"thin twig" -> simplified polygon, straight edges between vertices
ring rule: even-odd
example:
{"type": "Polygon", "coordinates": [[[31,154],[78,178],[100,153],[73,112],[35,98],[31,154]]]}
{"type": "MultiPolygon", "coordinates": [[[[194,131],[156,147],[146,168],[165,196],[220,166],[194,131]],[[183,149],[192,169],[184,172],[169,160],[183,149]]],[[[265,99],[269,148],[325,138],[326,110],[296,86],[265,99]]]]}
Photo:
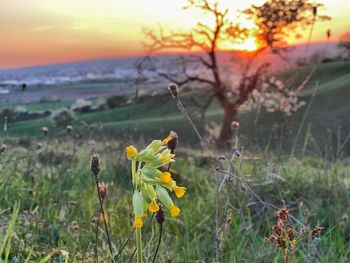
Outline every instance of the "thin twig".
{"type": "MultiPolygon", "coordinates": [[[[280,209],[276,206],[270,203],[263,201],[259,196],[244,180],[244,179],[239,176],[237,176],[234,174],[229,172],[229,175],[232,176],[240,182],[245,188],[247,190],[258,200],[258,202],[265,206],[271,207],[272,208],[276,210],[278,210],[280,209]]],[[[291,219],[293,219],[295,222],[304,227],[307,227],[302,223],[298,220],[298,219],[291,215],[289,215],[291,219]]],[[[220,171],[218,172],[225,173],[226,173],[226,171],[220,171]]]]}
{"type": "Polygon", "coordinates": [[[157,247],[153,258],[152,263],[155,263],[156,258],[159,250],[162,237],[163,229],[163,224],[159,224],[159,237],[157,247]]]}
{"type": "Polygon", "coordinates": [[[300,135],[304,126],[306,119],[310,111],[314,100],[316,96],[316,94],[318,90],[319,86],[318,82],[317,81],[314,89],[312,93],[310,101],[304,113],[300,124],[298,130],[293,144],[291,153],[291,157],[293,156],[295,152],[295,148],[298,141],[300,135]]]}
{"type": "Polygon", "coordinates": [[[98,233],[99,223],[99,219],[100,213],[96,221],[95,240],[95,253],[96,263],[100,262],[98,260],[98,233]]]}
{"type": "Polygon", "coordinates": [[[225,157],[219,157],[216,162],[215,172],[216,176],[216,183],[217,187],[215,197],[215,240],[216,248],[215,246],[216,258],[216,263],[219,263],[220,257],[220,239],[219,232],[220,234],[219,217],[219,194],[220,176],[219,178],[220,173],[219,173],[221,166],[221,160],[225,159],[225,157]]]}
{"type": "MultiPolygon", "coordinates": [[[[114,254],[113,251],[111,241],[109,233],[109,231],[106,219],[105,214],[103,207],[103,202],[100,194],[99,187],[99,183],[98,176],[95,176],[95,179],[96,187],[98,195],[100,207],[100,209],[103,219],[106,232],[109,248],[112,257],[113,255],[114,254]]],[[[114,261],[114,259],[112,258],[113,263],[114,261]]]]}
{"type": "Polygon", "coordinates": [[[121,254],[123,250],[126,246],[129,241],[133,235],[135,231],[135,229],[134,227],[132,231],[120,249],[118,253],[114,258],[115,261],[117,261],[121,254]]]}
{"type": "Polygon", "coordinates": [[[178,94],[175,98],[177,101],[177,106],[179,110],[183,113],[185,117],[188,121],[192,127],[195,132],[197,136],[200,141],[202,147],[206,150],[208,150],[208,148],[204,140],[198,130],[196,126],[190,117],[181,100],[179,95],[178,94]]]}

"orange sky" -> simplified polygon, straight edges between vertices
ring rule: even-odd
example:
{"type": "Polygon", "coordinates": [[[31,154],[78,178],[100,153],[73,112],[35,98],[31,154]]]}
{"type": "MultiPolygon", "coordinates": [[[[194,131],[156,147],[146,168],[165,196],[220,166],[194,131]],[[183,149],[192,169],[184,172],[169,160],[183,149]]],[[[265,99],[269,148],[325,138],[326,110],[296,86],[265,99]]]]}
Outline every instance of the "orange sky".
{"type": "MultiPolygon", "coordinates": [[[[99,58],[138,55],[142,53],[142,47],[140,43],[143,39],[142,28],[156,26],[159,22],[169,28],[175,28],[188,29],[196,23],[196,17],[191,12],[182,10],[181,6],[187,1],[183,0],[39,0],[1,0],[0,5],[0,68],[19,67],[99,58]]],[[[320,23],[316,25],[313,41],[323,41],[327,27],[332,29],[332,40],[336,41],[340,35],[349,29],[350,2],[346,0],[319,0],[326,5],[321,12],[332,16],[332,21],[320,23]]],[[[248,7],[251,3],[260,4],[263,0],[248,0],[244,1],[230,0],[221,0],[220,3],[227,4],[233,3],[233,10],[243,9],[248,7]]],[[[293,42],[305,42],[306,37],[293,42]]]]}

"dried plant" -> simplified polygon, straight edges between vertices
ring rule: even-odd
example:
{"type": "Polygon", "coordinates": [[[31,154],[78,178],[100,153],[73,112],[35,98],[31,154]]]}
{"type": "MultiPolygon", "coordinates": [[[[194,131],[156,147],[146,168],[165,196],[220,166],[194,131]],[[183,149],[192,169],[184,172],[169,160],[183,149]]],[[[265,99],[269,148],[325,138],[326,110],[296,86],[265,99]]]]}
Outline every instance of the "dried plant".
{"type": "Polygon", "coordinates": [[[297,243],[301,242],[303,238],[308,236],[314,237],[320,234],[324,229],[324,227],[319,226],[314,229],[308,233],[307,232],[305,227],[303,227],[298,231],[291,225],[290,225],[288,221],[289,215],[289,211],[284,207],[276,212],[277,220],[272,226],[273,233],[267,238],[268,241],[276,246],[283,254],[286,263],[295,263],[295,251],[297,243]]]}
{"type": "MultiPolygon", "coordinates": [[[[103,183],[105,182],[100,183],[99,181],[99,177],[101,169],[101,167],[100,158],[98,154],[94,154],[91,158],[90,167],[92,173],[93,173],[95,180],[96,188],[99,201],[100,209],[100,211],[96,225],[96,245],[98,241],[97,239],[98,235],[98,222],[102,220],[104,224],[107,237],[108,244],[111,255],[112,256],[114,255],[113,251],[109,230],[107,223],[107,216],[104,211],[103,204],[104,201],[106,197],[108,189],[108,184],[103,183]]],[[[96,254],[97,260],[98,262],[98,257],[96,254]]]]}

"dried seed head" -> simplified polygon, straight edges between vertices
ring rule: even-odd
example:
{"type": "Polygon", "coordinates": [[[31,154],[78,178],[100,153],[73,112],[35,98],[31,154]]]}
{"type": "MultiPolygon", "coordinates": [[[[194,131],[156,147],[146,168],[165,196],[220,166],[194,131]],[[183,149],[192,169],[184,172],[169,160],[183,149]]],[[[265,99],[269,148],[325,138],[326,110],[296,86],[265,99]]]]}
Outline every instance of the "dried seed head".
{"type": "Polygon", "coordinates": [[[0,149],[0,154],[1,154],[5,152],[7,148],[7,145],[5,144],[1,144],[0,149]]]}
{"type": "Polygon", "coordinates": [[[311,236],[313,236],[313,237],[321,233],[325,228],[326,227],[319,226],[317,227],[311,232],[311,236]]]}
{"type": "Polygon", "coordinates": [[[158,203],[159,209],[156,213],[156,220],[159,224],[163,224],[165,220],[165,218],[163,208],[161,204],[159,204],[158,203]]]}
{"type": "Polygon", "coordinates": [[[327,38],[330,39],[331,35],[331,29],[328,29],[327,32],[327,38]]]}
{"type": "Polygon", "coordinates": [[[287,231],[289,240],[291,241],[295,239],[295,230],[289,226],[287,226],[286,231],[287,231]]]}
{"type": "Polygon", "coordinates": [[[66,125],[66,130],[69,134],[73,129],[73,126],[69,125],[67,127],[66,125]]]}
{"type": "Polygon", "coordinates": [[[314,6],[313,9],[313,16],[316,17],[317,15],[317,6],[314,6]]]}
{"type": "Polygon", "coordinates": [[[176,132],[172,131],[169,134],[169,136],[172,138],[168,141],[167,146],[170,150],[172,154],[174,153],[178,143],[178,136],[176,132]]]}
{"type": "Polygon", "coordinates": [[[47,127],[42,127],[42,132],[45,134],[43,135],[47,135],[49,130],[47,127]]]}
{"type": "Polygon", "coordinates": [[[99,175],[101,168],[100,159],[98,154],[96,153],[91,157],[91,161],[90,165],[92,173],[97,177],[99,175]]]}
{"type": "Polygon", "coordinates": [[[288,217],[289,212],[288,211],[286,208],[281,208],[277,213],[277,217],[283,221],[286,221],[288,217]]]}
{"type": "Polygon", "coordinates": [[[106,184],[103,182],[101,183],[99,183],[98,190],[99,188],[99,193],[102,200],[103,202],[108,192],[108,184],[106,184]]]}
{"type": "Polygon", "coordinates": [[[269,235],[271,236],[267,237],[267,240],[272,243],[275,244],[277,244],[277,237],[274,235],[269,235]]]}
{"type": "Polygon", "coordinates": [[[179,94],[179,90],[178,85],[174,83],[170,83],[168,87],[168,89],[173,98],[177,98],[179,94]]]}
{"type": "Polygon", "coordinates": [[[282,234],[282,225],[283,227],[282,221],[279,220],[277,223],[278,224],[274,224],[272,225],[272,229],[278,236],[282,234]]]}
{"type": "Polygon", "coordinates": [[[229,207],[226,214],[225,227],[226,231],[231,224],[232,222],[232,216],[233,210],[230,208],[229,207]]]}
{"type": "Polygon", "coordinates": [[[239,130],[239,126],[240,126],[239,122],[235,121],[234,120],[231,124],[231,130],[234,131],[238,131],[239,130]]]}
{"type": "Polygon", "coordinates": [[[278,236],[277,239],[277,247],[283,250],[286,248],[286,243],[285,239],[281,236],[278,236]]]}

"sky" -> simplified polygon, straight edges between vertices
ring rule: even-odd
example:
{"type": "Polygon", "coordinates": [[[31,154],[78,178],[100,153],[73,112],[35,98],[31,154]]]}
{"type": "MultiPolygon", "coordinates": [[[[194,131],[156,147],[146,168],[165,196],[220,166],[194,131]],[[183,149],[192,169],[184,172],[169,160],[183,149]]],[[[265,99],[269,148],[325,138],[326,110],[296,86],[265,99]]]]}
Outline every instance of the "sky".
{"type": "MultiPolygon", "coordinates": [[[[0,0],[0,68],[8,68],[32,66],[102,58],[136,56],[142,54],[144,50],[141,43],[144,39],[143,28],[154,28],[161,24],[167,29],[175,29],[188,30],[195,24],[199,15],[182,9],[186,0],[0,0]]],[[[331,21],[316,24],[312,40],[316,42],[325,40],[325,32],[329,27],[332,31],[332,40],[337,41],[340,35],[349,30],[350,0],[318,0],[326,6],[318,12],[332,16],[331,21]]],[[[220,0],[221,4],[230,6],[232,10],[242,10],[253,4],[262,4],[263,0],[248,0],[244,1],[232,0],[220,0]]],[[[306,42],[307,33],[301,38],[297,40],[291,39],[290,44],[306,42]]],[[[242,23],[250,24],[246,21],[242,20],[242,23]]]]}

